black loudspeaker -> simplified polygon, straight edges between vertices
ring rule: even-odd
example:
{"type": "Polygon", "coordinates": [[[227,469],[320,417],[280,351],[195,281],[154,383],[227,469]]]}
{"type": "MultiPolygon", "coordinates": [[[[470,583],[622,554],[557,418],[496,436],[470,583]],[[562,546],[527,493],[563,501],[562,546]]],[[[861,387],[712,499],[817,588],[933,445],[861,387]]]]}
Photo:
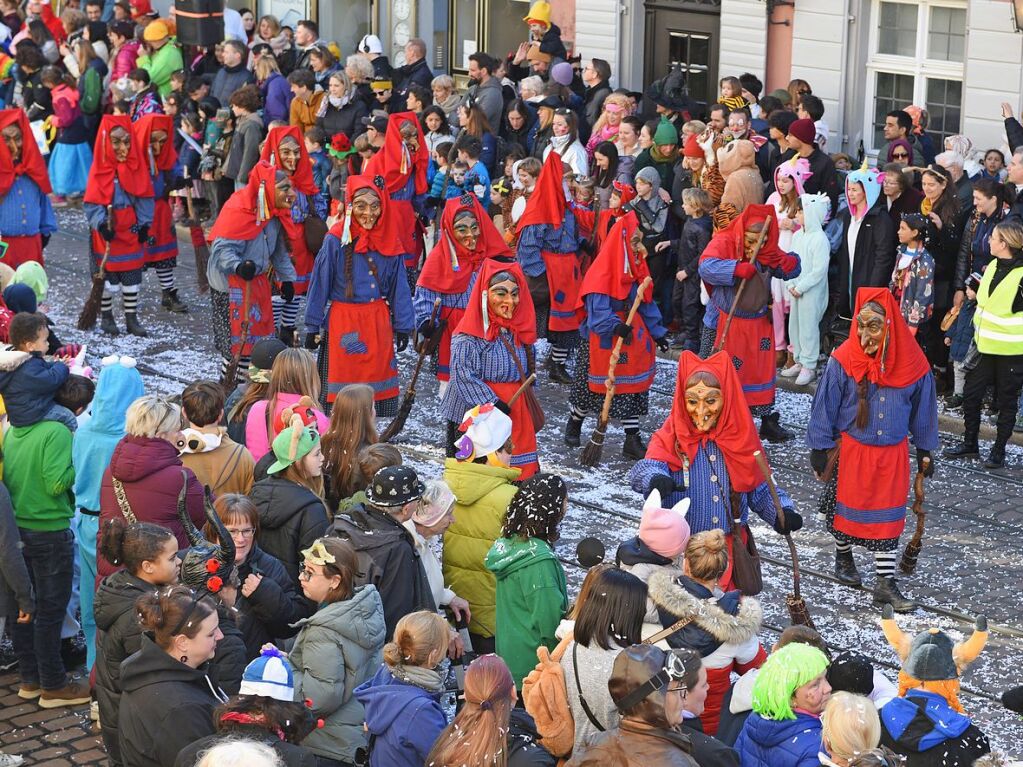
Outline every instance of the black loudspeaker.
{"type": "Polygon", "coordinates": [[[183,45],[199,46],[210,48],[225,39],[225,30],[223,12],[225,0],[175,0],[175,18],[178,42],[183,45]]]}

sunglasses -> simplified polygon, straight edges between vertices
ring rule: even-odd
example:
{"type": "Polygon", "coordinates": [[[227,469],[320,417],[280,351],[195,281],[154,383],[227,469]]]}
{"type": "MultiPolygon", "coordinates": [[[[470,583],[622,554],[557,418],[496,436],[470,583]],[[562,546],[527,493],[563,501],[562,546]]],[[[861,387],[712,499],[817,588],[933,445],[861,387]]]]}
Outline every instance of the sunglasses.
{"type": "Polygon", "coordinates": [[[894,158],[892,159],[908,159],[909,155],[906,153],[893,153],[892,157],[894,158]]]}

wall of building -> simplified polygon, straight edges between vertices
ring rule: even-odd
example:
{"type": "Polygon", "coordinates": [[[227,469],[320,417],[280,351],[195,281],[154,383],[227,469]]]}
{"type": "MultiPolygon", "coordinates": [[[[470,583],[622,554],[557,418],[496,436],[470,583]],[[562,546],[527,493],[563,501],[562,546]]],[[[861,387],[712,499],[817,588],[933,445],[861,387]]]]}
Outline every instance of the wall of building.
{"type": "MultiPolygon", "coordinates": [[[[814,94],[821,98],[825,106],[825,119],[830,129],[829,148],[838,151],[833,145],[842,143],[845,109],[848,105],[846,86],[849,72],[846,68],[848,0],[798,0],[794,10],[792,26],[790,78],[804,79],[810,84],[814,94]]],[[[771,87],[786,87],[786,82],[771,87]]]]}
{"type": "Polygon", "coordinates": [[[1006,142],[1000,104],[1009,101],[1018,117],[1021,108],[1020,95],[1023,88],[1023,34],[1016,32],[1013,25],[1011,4],[1006,0],[970,0],[968,12],[968,27],[964,89],[963,122],[963,133],[973,139],[975,150],[1004,146],[1006,142]]]}
{"type": "Polygon", "coordinates": [[[613,73],[612,82],[617,85],[619,78],[619,55],[620,17],[618,0],[575,0],[575,51],[582,54],[585,58],[600,58],[609,61],[613,73]]]}
{"type": "Polygon", "coordinates": [[[767,56],[767,19],[765,3],[761,0],[722,0],[719,54],[719,70],[718,77],[729,75],[737,76],[745,72],[751,72],[763,81],[767,56]]]}

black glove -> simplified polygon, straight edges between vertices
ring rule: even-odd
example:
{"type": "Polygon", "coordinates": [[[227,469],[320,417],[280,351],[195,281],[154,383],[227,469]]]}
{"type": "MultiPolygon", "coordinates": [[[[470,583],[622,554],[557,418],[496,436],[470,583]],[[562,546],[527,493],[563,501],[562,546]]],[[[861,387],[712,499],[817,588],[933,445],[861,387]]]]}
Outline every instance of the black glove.
{"type": "Polygon", "coordinates": [[[663,503],[667,503],[667,498],[677,490],[684,490],[684,487],[677,487],[676,483],[670,476],[662,474],[657,474],[649,480],[648,489],[648,493],[656,489],[660,494],[663,503]]]}
{"type": "Polygon", "coordinates": [[[112,242],[115,237],[115,231],[105,222],[99,226],[97,230],[101,237],[108,242],[112,242]]]}
{"type": "Polygon", "coordinates": [[[235,269],[235,274],[242,279],[246,281],[252,281],[256,275],[256,266],[254,262],[250,260],[245,260],[238,264],[238,265],[235,269]]]}
{"type": "Polygon", "coordinates": [[[828,459],[829,450],[816,449],[812,449],[810,453],[810,463],[811,467],[818,475],[822,475],[825,471],[828,459]]]}
{"type": "Polygon", "coordinates": [[[426,320],[418,327],[418,333],[422,338],[427,339],[431,337],[435,329],[433,324],[430,320],[426,320]]]}
{"type": "Polygon", "coordinates": [[[663,353],[667,353],[670,348],[666,335],[655,341],[658,350],[663,353]]]}
{"type": "Polygon", "coordinates": [[[924,478],[931,478],[934,473],[934,463],[930,451],[917,449],[917,456],[918,470],[923,473],[924,478]],[[924,458],[928,459],[925,464],[924,458]]]}
{"type": "Polygon", "coordinates": [[[494,404],[495,408],[506,415],[511,416],[510,406],[502,400],[497,399],[494,404]]]}
{"type": "Polygon", "coordinates": [[[43,234],[41,237],[41,247],[46,248],[51,239],[51,235],[47,234],[43,234]]]}
{"type": "Polygon", "coordinates": [[[151,245],[155,244],[155,240],[149,237],[150,225],[147,224],[139,226],[137,234],[138,243],[151,245]]]}
{"type": "Polygon", "coordinates": [[[802,528],[803,524],[803,517],[793,509],[789,508],[783,508],[784,520],[784,530],[781,529],[779,525],[780,520],[776,519],[774,526],[775,531],[783,535],[787,535],[802,528]]]}
{"type": "Polygon", "coordinates": [[[312,332],[314,333],[306,333],[304,345],[307,350],[316,350],[320,344],[320,338],[319,334],[312,332]]]}
{"type": "Polygon", "coordinates": [[[294,282],[287,281],[280,284],[280,295],[287,303],[293,300],[295,296],[294,282]]]}
{"type": "Polygon", "coordinates": [[[625,323],[619,322],[615,327],[613,331],[613,335],[622,338],[624,342],[628,342],[632,336],[633,328],[629,325],[625,323]]]}
{"type": "Polygon", "coordinates": [[[396,349],[399,353],[404,351],[408,347],[409,341],[409,334],[400,332],[396,333],[396,349]]]}

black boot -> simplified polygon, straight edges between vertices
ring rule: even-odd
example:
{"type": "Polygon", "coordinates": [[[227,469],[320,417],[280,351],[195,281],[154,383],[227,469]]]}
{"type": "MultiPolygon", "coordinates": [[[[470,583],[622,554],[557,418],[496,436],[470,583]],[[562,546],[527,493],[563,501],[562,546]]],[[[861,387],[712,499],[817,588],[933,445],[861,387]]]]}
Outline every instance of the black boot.
{"type": "Polygon", "coordinates": [[[881,605],[890,604],[895,611],[901,613],[911,612],[917,608],[916,602],[905,597],[899,590],[894,577],[878,577],[873,590],[873,603],[881,605]]]}
{"type": "Polygon", "coordinates": [[[788,441],[793,438],[794,434],[780,425],[780,414],[776,411],[762,417],[759,433],[760,438],[769,442],[776,443],[788,441]]]}
{"type": "Polygon", "coordinates": [[[138,321],[136,312],[126,312],[125,314],[126,328],[128,333],[140,337],[148,337],[148,334],[138,321]]]}
{"type": "Polygon", "coordinates": [[[581,443],[581,432],[583,420],[570,416],[566,424],[564,435],[564,443],[570,447],[580,447],[581,443]]]}
{"type": "Polygon", "coordinates": [[[161,303],[163,307],[169,311],[176,313],[188,313],[188,307],[179,300],[177,293],[177,289],[163,289],[161,303]]]}
{"type": "Polygon", "coordinates": [[[295,340],[296,330],[294,326],[283,326],[282,324],[279,334],[279,338],[286,347],[291,348],[295,346],[295,340]]]}
{"type": "Polygon", "coordinates": [[[545,365],[546,371],[552,382],[563,384],[569,384],[573,382],[565,364],[554,361],[553,356],[548,356],[545,365]]]}
{"type": "Polygon", "coordinates": [[[632,460],[640,460],[645,457],[646,447],[638,431],[630,433],[626,433],[622,451],[623,456],[632,460]]]}
{"type": "Polygon", "coordinates": [[[836,550],[835,575],[839,582],[845,585],[857,587],[862,585],[862,578],[856,567],[855,561],[851,550],[844,552],[836,550]]]}
{"type": "Polygon", "coordinates": [[[977,438],[965,438],[963,442],[951,448],[945,450],[942,455],[946,458],[979,458],[980,456],[977,438]]]}
{"type": "Polygon", "coordinates": [[[108,335],[115,336],[119,336],[119,329],[113,317],[113,311],[102,311],[102,316],[100,324],[100,328],[103,333],[108,335]]]}
{"type": "Polygon", "coordinates": [[[1004,446],[1000,446],[996,443],[992,448],[988,457],[984,464],[985,468],[990,469],[998,469],[1003,468],[1005,461],[1005,451],[1004,446]]]}

